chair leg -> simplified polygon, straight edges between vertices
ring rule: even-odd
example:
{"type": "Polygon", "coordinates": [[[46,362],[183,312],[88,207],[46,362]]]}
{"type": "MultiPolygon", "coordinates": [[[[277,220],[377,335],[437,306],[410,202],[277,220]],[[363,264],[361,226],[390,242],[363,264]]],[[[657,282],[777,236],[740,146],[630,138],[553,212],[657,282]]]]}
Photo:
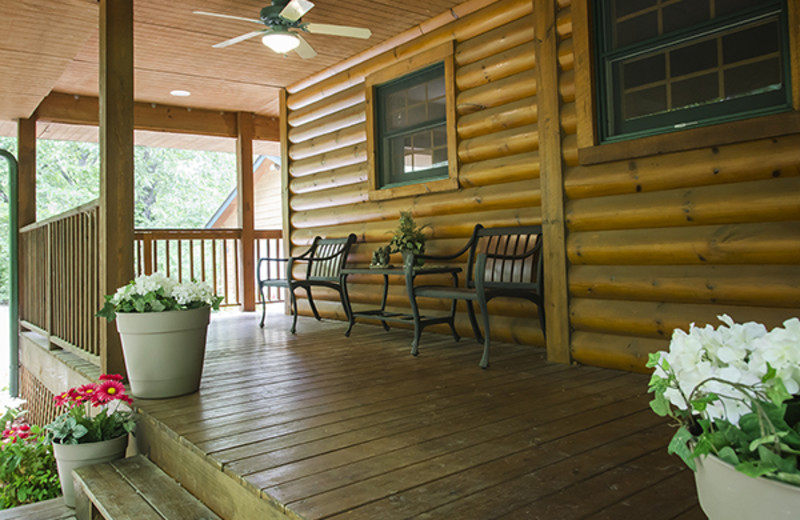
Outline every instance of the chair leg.
{"type": "Polygon", "coordinates": [[[484,324],[484,348],[482,358],[480,362],[480,367],[484,369],[488,368],[489,364],[490,333],[489,315],[487,307],[487,302],[484,295],[481,294],[478,301],[484,324]]]}
{"type": "Polygon", "coordinates": [[[467,305],[468,313],[473,332],[477,341],[481,342],[483,338],[476,320],[475,312],[472,300],[466,300],[467,305]]]}
{"type": "Polygon", "coordinates": [[[310,287],[306,287],[305,290],[306,289],[308,299],[310,307],[317,321],[321,321],[321,318],[314,303],[314,302],[310,287]]]}
{"type": "Polygon", "coordinates": [[[546,327],[545,314],[544,305],[542,301],[537,302],[537,306],[538,316],[540,322],[540,326],[544,336],[546,339],[546,327]]]}
{"type": "Polygon", "coordinates": [[[294,335],[296,332],[296,326],[298,314],[298,310],[296,296],[292,287],[289,291],[293,317],[293,322],[290,331],[294,335]]]}
{"type": "Polygon", "coordinates": [[[263,328],[265,323],[266,309],[266,298],[264,292],[264,286],[260,286],[260,290],[262,301],[262,315],[260,323],[260,328],[263,328]]]}

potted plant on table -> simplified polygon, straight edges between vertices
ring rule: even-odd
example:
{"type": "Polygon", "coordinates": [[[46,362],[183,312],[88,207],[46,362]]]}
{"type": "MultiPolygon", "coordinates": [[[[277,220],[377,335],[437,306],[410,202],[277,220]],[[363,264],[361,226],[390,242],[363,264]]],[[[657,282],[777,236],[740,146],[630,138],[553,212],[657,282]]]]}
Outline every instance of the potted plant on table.
{"type": "Polygon", "coordinates": [[[800,320],[793,318],[769,332],[763,325],[752,322],[737,325],[727,314],[718,318],[725,324],[715,329],[709,325],[702,328],[691,325],[688,333],[676,328],[668,351],[651,354],[647,366],[655,369],[648,388],[655,395],[650,405],[657,414],[670,417],[677,421],[678,428],[668,448],[694,470],[700,505],[711,519],[800,518],[800,400],[794,396],[800,393],[800,320]]]}
{"type": "MultiPolygon", "coordinates": [[[[425,249],[426,237],[422,230],[428,225],[418,227],[411,213],[412,212],[401,212],[398,229],[393,233],[392,238],[389,243],[390,253],[402,252],[404,259],[404,263],[408,253],[419,254],[424,253],[425,249]]],[[[417,265],[421,265],[425,260],[417,259],[417,265]]]]}
{"type": "Polygon", "coordinates": [[[96,383],[92,383],[73,388],[56,396],[56,407],[64,411],[46,427],[50,434],[65,502],[68,507],[75,507],[75,500],[72,475],[72,470],[84,466],[103,463],[124,458],[128,443],[128,434],[133,432],[135,425],[134,415],[130,407],[133,402],[122,383],[122,376],[115,374],[103,374],[96,383]]]}
{"type": "Polygon", "coordinates": [[[195,280],[179,282],[160,273],[141,275],[106,298],[106,303],[97,315],[110,321],[116,319],[122,343],[123,354],[133,395],[140,398],[166,398],[192,393],[199,388],[204,358],[207,328],[211,309],[218,310],[222,297],[214,295],[210,285],[195,280]]]}

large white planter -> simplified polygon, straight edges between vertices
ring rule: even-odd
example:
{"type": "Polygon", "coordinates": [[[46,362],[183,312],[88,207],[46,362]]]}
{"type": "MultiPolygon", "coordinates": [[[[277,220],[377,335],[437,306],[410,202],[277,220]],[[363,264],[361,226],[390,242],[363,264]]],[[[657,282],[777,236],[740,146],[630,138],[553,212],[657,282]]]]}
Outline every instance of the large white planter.
{"type": "Polygon", "coordinates": [[[81,444],[65,444],[53,443],[54,454],[57,464],[60,482],[65,504],[69,507],[75,508],[75,499],[73,483],[72,470],[86,466],[105,463],[124,458],[128,442],[129,436],[126,434],[115,439],[81,444]]]}
{"type": "Polygon", "coordinates": [[[768,520],[796,519],[800,518],[800,487],[765,478],[753,478],[736,471],[734,467],[712,455],[697,460],[697,470],[695,474],[696,486],[701,507],[710,520],[768,520]]]}
{"type": "Polygon", "coordinates": [[[136,397],[145,399],[174,397],[194,392],[198,389],[202,375],[207,329],[210,318],[210,306],[189,310],[145,313],[118,313],[116,319],[132,394],[136,397]]]}

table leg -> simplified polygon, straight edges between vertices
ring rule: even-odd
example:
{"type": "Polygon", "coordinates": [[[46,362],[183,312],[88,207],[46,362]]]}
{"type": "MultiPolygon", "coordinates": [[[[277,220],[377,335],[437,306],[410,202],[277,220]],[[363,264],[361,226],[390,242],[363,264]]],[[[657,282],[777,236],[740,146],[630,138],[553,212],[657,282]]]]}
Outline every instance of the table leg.
{"type": "MultiPolygon", "coordinates": [[[[451,309],[448,323],[451,329],[454,341],[459,341],[460,337],[456,331],[455,327],[454,322],[457,306],[457,300],[453,299],[451,302],[451,309]]],[[[453,283],[454,288],[458,287],[458,278],[457,273],[452,273],[453,283]]]]}
{"type": "MultiPolygon", "coordinates": [[[[386,305],[388,292],[388,275],[384,274],[383,277],[384,281],[382,297],[381,304],[381,313],[385,312],[386,305]]],[[[384,330],[388,331],[390,328],[387,322],[382,320],[381,323],[384,329],[384,330]]]]}
{"type": "Polygon", "coordinates": [[[418,356],[418,350],[422,329],[419,309],[416,300],[414,289],[414,278],[413,267],[409,266],[406,266],[406,272],[405,276],[406,280],[406,285],[414,323],[414,337],[412,344],[411,354],[414,356],[418,356]]]}

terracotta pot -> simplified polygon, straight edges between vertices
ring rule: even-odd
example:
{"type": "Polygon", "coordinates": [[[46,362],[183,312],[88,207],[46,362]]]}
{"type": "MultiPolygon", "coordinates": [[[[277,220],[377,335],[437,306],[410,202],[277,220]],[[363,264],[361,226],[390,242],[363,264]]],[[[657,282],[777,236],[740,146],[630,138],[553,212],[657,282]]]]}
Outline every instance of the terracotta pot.
{"type": "Polygon", "coordinates": [[[132,394],[136,397],[146,399],[174,397],[195,392],[200,386],[205,350],[207,328],[210,318],[210,306],[195,309],[176,311],[141,313],[118,313],[116,318],[122,344],[124,358],[132,394]]]}
{"type": "Polygon", "coordinates": [[[698,496],[701,507],[710,520],[776,520],[800,518],[800,487],[762,477],[752,478],[738,471],[731,465],[712,455],[697,460],[697,468],[695,478],[698,496]]]}
{"type": "Polygon", "coordinates": [[[65,444],[53,443],[54,454],[56,461],[65,504],[69,507],[75,508],[75,496],[74,492],[72,470],[81,467],[109,462],[124,458],[128,443],[129,436],[126,434],[117,438],[108,440],[81,444],[65,444]]]}

